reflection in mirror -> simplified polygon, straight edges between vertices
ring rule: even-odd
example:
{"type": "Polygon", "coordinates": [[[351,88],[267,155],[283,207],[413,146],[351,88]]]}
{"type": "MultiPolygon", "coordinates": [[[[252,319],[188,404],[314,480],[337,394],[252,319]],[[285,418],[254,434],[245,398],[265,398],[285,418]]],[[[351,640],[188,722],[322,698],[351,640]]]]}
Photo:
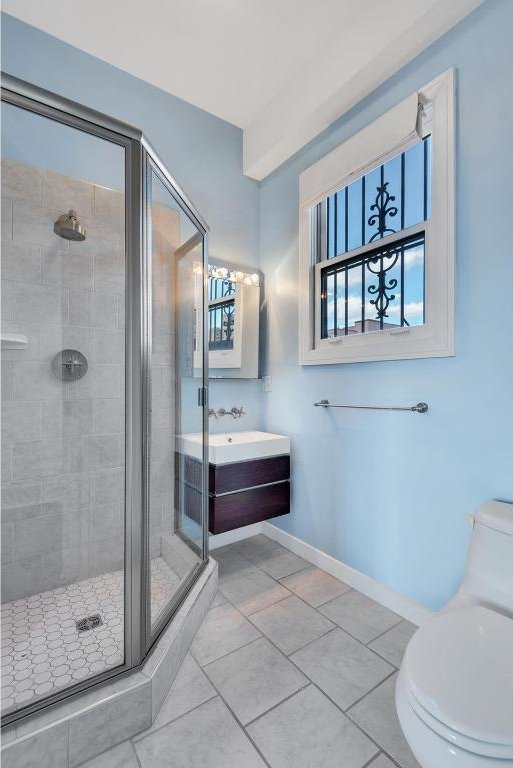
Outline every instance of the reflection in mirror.
{"type": "Polygon", "coordinates": [[[210,378],[259,378],[259,335],[260,313],[260,277],[258,273],[247,273],[239,269],[216,265],[209,265],[208,284],[208,326],[209,372],[210,378]]]}

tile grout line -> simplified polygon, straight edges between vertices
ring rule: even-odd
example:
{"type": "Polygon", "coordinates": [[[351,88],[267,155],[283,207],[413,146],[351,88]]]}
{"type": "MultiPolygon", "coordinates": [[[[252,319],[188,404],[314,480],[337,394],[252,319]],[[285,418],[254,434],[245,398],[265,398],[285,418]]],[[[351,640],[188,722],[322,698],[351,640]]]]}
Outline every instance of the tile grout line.
{"type": "Polygon", "coordinates": [[[382,754],[389,759],[393,766],[393,768],[405,768],[401,764],[381,747],[381,754],[382,754]]]}
{"type": "MultiPolygon", "coordinates": [[[[321,693],[328,698],[339,711],[367,738],[378,748],[378,754],[374,755],[373,759],[375,759],[379,756],[379,752],[384,752],[387,757],[391,757],[382,745],[370,734],[365,731],[349,714],[350,707],[345,711],[340,708],[337,703],[332,700],[327,694],[314,683],[312,683],[317,689],[321,693]]],[[[366,696],[386,681],[382,681],[378,684],[362,698],[366,696]]]]}
{"type": "Polygon", "coordinates": [[[242,649],[247,648],[251,645],[262,640],[262,639],[266,639],[264,635],[260,635],[262,636],[255,638],[252,640],[227,653],[220,657],[213,660],[202,666],[199,662],[195,659],[198,664],[203,672],[208,675],[206,668],[220,661],[233,653],[235,653],[242,649]]]}
{"type": "MultiPolygon", "coordinates": [[[[231,605],[258,630],[261,634],[264,637],[289,660],[289,655],[276,645],[272,639],[267,635],[252,621],[252,617],[256,615],[256,614],[280,604],[280,603],[284,602],[292,597],[296,597],[304,606],[311,607],[300,598],[295,595],[291,595],[291,596],[276,602],[246,617],[242,613],[237,607],[236,605],[232,604],[231,605]]],[[[333,626],[329,628],[319,636],[307,642],[303,645],[291,651],[290,650],[290,655],[306,647],[317,640],[333,631],[338,626],[332,622],[333,626]]],[[[320,614],[321,617],[329,621],[330,620],[320,614]]]]}
{"type": "MultiPolygon", "coordinates": [[[[264,636],[283,657],[295,666],[297,670],[306,677],[309,682],[309,685],[313,686],[324,696],[340,711],[343,716],[347,717],[356,728],[377,747],[379,751],[385,751],[383,746],[381,745],[356,722],[347,713],[357,702],[349,706],[345,712],[325,691],[318,686],[316,682],[311,679],[308,674],[301,669],[295,662],[295,661],[285,654],[268,638],[264,636]]],[[[398,671],[394,669],[386,678],[378,683],[363,696],[360,701],[373,691],[398,671]]],[[[258,717],[253,722],[277,707],[284,702],[280,702],[258,717]]],[[[309,642],[307,645],[314,642],[322,637],[325,637],[337,627],[334,628],[318,638],[309,642]]],[[[289,698],[295,695],[308,686],[305,686],[288,697],[289,698]]]]}
{"type": "Polygon", "coordinates": [[[178,721],[179,720],[195,711],[207,703],[219,696],[217,689],[214,689],[214,693],[206,699],[188,710],[177,716],[173,717],[168,721],[151,730],[149,729],[145,729],[131,737],[130,741],[133,742],[134,746],[139,742],[157,733],[167,726],[178,721]]]}
{"type": "MultiPolygon", "coordinates": [[[[377,657],[390,664],[396,670],[399,668],[394,664],[390,662],[375,651],[367,644],[362,642],[360,639],[353,635],[346,629],[324,615],[316,607],[312,606],[295,593],[291,593],[291,595],[275,602],[248,615],[243,614],[239,607],[234,603],[223,593],[221,588],[218,587],[218,589],[229,604],[237,610],[242,616],[250,621],[261,633],[265,637],[269,639],[267,635],[261,631],[259,627],[252,621],[251,617],[260,612],[277,605],[282,602],[283,602],[291,597],[295,597],[301,601],[305,605],[318,613],[320,617],[326,619],[331,622],[334,626],[322,635],[307,642],[305,645],[301,646],[290,653],[290,655],[304,649],[317,640],[325,636],[337,628],[344,632],[360,645],[376,655],[377,657]]],[[[385,634],[399,624],[404,619],[399,619],[399,621],[391,627],[378,635],[374,638],[368,641],[369,644],[385,634]]],[[[290,656],[285,653],[277,646],[275,646],[285,657],[290,659],[290,656]]],[[[346,594],[350,591],[358,591],[349,587],[349,590],[337,597],[340,597],[346,594]]],[[[336,597],[322,604],[319,608],[338,598],[336,597]]],[[[280,582],[272,577],[271,578],[278,584],[282,586],[280,582]]]]}
{"type": "Polygon", "coordinates": [[[131,739],[130,742],[133,752],[135,756],[136,763],[138,767],[139,768],[143,768],[139,758],[139,756],[135,747],[135,745],[131,739]]]}
{"type": "MultiPolygon", "coordinates": [[[[345,628],[330,619],[335,625],[335,627],[341,630],[354,640],[359,643],[362,647],[366,648],[376,655],[383,659],[383,660],[388,661],[382,657],[373,650],[375,649],[370,648],[360,639],[345,628]]],[[[319,612],[320,616],[322,616],[325,618],[329,618],[323,614],[319,612]]],[[[374,642],[374,640],[370,640],[369,643],[374,642]]],[[[384,634],[390,630],[386,630],[384,634]]],[[[357,591],[356,589],[352,591],[357,591]]]]}
{"type": "MultiPolygon", "coordinates": [[[[296,594],[292,594],[291,597],[296,597],[304,605],[315,611],[322,618],[331,622],[334,625],[324,633],[294,650],[287,654],[279,648],[279,650],[288,658],[293,654],[305,648],[312,643],[331,632],[335,629],[339,629],[360,645],[376,655],[381,659],[389,663],[388,661],[375,652],[355,636],[328,617],[318,611],[296,594]]],[[[288,599],[288,597],[280,600],[245,617],[259,630],[258,626],[252,621],[252,617],[259,613],[283,602],[288,599]]],[[[240,612],[244,616],[234,603],[232,604],[234,608],[240,612]]],[[[268,637],[265,633],[261,633],[266,637],[268,637]]],[[[374,642],[372,640],[368,642],[374,642]]]]}
{"type": "Polygon", "coordinates": [[[365,764],[362,768],[372,768],[372,763],[378,759],[382,756],[386,757],[392,764],[393,768],[404,768],[399,763],[380,747],[380,752],[372,758],[369,762],[365,764]]]}
{"type": "MultiPolygon", "coordinates": [[[[231,603],[245,618],[249,618],[250,616],[255,614],[280,602],[282,602],[290,597],[298,597],[289,590],[287,590],[289,594],[273,602],[268,605],[256,609],[247,614],[242,611],[236,604],[231,602],[227,596],[223,593],[221,588],[218,587],[218,591],[222,594],[226,601],[231,603]]],[[[282,585],[278,582],[275,583],[279,586],[283,586],[284,589],[288,589],[282,585]]]]}
{"type": "MultiPolygon", "coordinates": [[[[191,649],[189,649],[189,652],[203,672],[204,667],[216,662],[224,658],[234,652],[250,645],[257,640],[264,638],[266,637],[261,633],[260,637],[254,638],[233,649],[210,661],[205,664],[202,664],[191,649]]],[[[231,607],[236,608],[232,605],[231,607]]]]}
{"type": "MultiPolygon", "coordinates": [[[[379,752],[384,750],[383,746],[381,745],[356,722],[348,716],[347,711],[345,711],[325,692],[309,677],[307,673],[302,670],[296,663],[279,648],[274,644],[272,640],[265,635],[262,636],[287,660],[294,665],[299,672],[306,677],[309,683],[301,688],[297,691],[271,707],[248,724],[252,724],[279,706],[285,701],[299,693],[310,685],[314,687],[334,705],[337,709],[344,716],[370,741],[375,745],[379,752]]],[[[371,689],[362,697],[357,701],[361,701],[366,696],[378,687],[396,672],[394,668],[391,673],[383,680],[382,680],[371,689]]],[[[325,636],[339,627],[335,626],[323,635],[311,641],[298,650],[301,650],[308,645],[325,636]]],[[[348,710],[353,706],[359,702],[354,702],[348,709],[348,710]]],[[[367,647],[358,641],[362,647],[367,647]]],[[[377,755],[374,755],[372,759],[376,759],[377,755]]],[[[230,653],[235,653],[237,649],[230,653]]],[[[245,729],[247,726],[241,726],[245,729]]],[[[236,606],[232,606],[237,610],[236,606]]]]}
{"type": "Polygon", "coordinates": [[[244,729],[248,728],[272,712],[283,704],[290,700],[297,695],[314,684],[309,677],[305,675],[307,682],[298,689],[292,693],[286,696],[285,698],[273,705],[271,707],[255,717],[251,720],[245,725],[241,724],[244,729]]]}
{"type": "MultiPolygon", "coordinates": [[[[390,678],[397,672],[397,668],[392,663],[393,670],[385,679],[381,681],[375,686],[371,689],[362,697],[359,700],[348,707],[346,711],[342,710],[342,708],[338,706],[338,704],[331,699],[328,694],[327,694],[319,688],[315,682],[311,680],[307,674],[301,670],[300,671],[310,680],[311,684],[315,686],[319,691],[329,699],[339,711],[351,721],[355,727],[373,743],[375,744],[380,752],[383,752],[394,764],[399,766],[399,768],[403,767],[387,752],[383,746],[378,742],[368,733],[350,716],[349,712],[352,707],[356,706],[356,704],[360,702],[376,689],[390,678]]],[[[373,649],[369,649],[366,644],[362,643],[359,639],[355,637],[348,632],[346,633],[354,640],[359,643],[362,647],[366,648],[372,652],[374,652],[373,649]]],[[[387,630],[379,635],[375,638],[368,642],[374,642],[374,640],[383,635],[388,631],[389,631],[404,619],[400,619],[399,621],[387,630]]],[[[285,657],[299,669],[300,669],[290,657],[285,654],[278,648],[277,648],[285,657]]],[[[297,650],[301,650],[306,647],[320,638],[316,638],[315,640],[310,641],[304,646],[297,650]]],[[[336,626],[332,629],[338,628],[343,630],[342,631],[346,632],[346,630],[338,625],[334,625],[336,626]]],[[[329,631],[319,637],[324,637],[328,635],[333,630],[329,630],[329,631]]],[[[358,590],[354,590],[351,587],[349,591],[354,591],[358,592],[358,590]]],[[[379,755],[379,754],[373,757],[372,759],[376,759],[379,755]]],[[[375,654],[380,658],[383,658],[379,654],[375,654]]],[[[318,611],[317,611],[322,617],[324,615],[318,611]]],[[[326,604],[332,601],[328,601],[323,605],[327,605],[326,604]]],[[[318,610],[311,606],[314,610],[318,610]]],[[[270,639],[269,641],[274,645],[270,639]]],[[[391,663],[385,659],[383,660],[391,663]]],[[[346,592],[342,594],[348,594],[346,592]]]]}
{"type": "MultiPolygon", "coordinates": [[[[335,597],[331,597],[316,605],[309,604],[315,611],[344,595],[354,591],[359,591],[351,587],[345,582],[342,581],[318,566],[311,564],[310,568],[305,570],[318,570],[325,574],[331,578],[348,588],[335,597]]],[[[286,576],[277,580],[277,582],[286,588],[294,594],[300,596],[299,594],[283,583],[283,581],[290,577],[286,576]]],[[[295,574],[289,574],[292,576],[302,572],[300,571],[295,574]]]]}
{"type": "MultiPolygon", "coordinates": [[[[379,752],[383,752],[386,756],[390,758],[394,764],[399,765],[385,749],[382,745],[378,742],[368,733],[350,716],[349,712],[352,707],[356,706],[356,704],[360,702],[367,696],[375,690],[381,685],[389,679],[395,674],[397,673],[397,669],[395,665],[391,665],[393,668],[392,672],[385,678],[368,691],[367,693],[356,702],[355,702],[349,706],[345,712],[336,702],[335,702],[323,691],[317,685],[304,671],[299,668],[297,664],[279,648],[274,644],[274,642],[263,633],[262,633],[265,638],[284,656],[284,658],[288,660],[309,680],[311,685],[312,685],[323,695],[332,703],[343,715],[349,719],[351,723],[377,747],[378,751],[378,755],[374,755],[372,759],[376,759],[379,755],[379,752]]],[[[322,637],[326,636],[335,629],[338,628],[345,632],[343,628],[336,624],[334,627],[319,637],[309,642],[297,650],[301,650],[322,637]]],[[[359,640],[348,633],[347,633],[351,638],[357,642],[364,648],[374,653],[373,649],[369,649],[366,645],[359,640]]],[[[229,603],[233,607],[237,610],[239,609],[227,599],[225,596],[229,603]]],[[[273,707],[265,713],[262,714],[265,714],[280,705],[278,704],[273,707]]],[[[291,655],[296,652],[297,651],[292,651],[291,655]]],[[[307,605],[306,601],[301,601],[307,605]]],[[[313,608],[313,610],[317,610],[311,606],[308,606],[313,608]]],[[[318,612],[320,616],[324,615],[318,612]]],[[[274,580],[279,583],[275,578],[274,580]]],[[[356,589],[351,591],[357,591],[356,589]]],[[[374,642],[372,640],[368,642],[374,642]]],[[[305,690],[303,688],[299,690],[305,690]]],[[[283,600],[288,599],[287,597],[283,600]]],[[[240,611],[238,612],[243,615],[240,611]]],[[[255,718],[255,720],[258,719],[260,718],[255,718]]],[[[347,594],[346,592],[342,594],[347,594]]],[[[282,602],[281,600],[277,602],[282,602]]],[[[264,715],[262,715],[258,717],[261,717],[264,715]]],[[[392,629],[393,627],[388,628],[392,629]]],[[[299,693],[300,691],[295,692],[299,693]]],[[[378,654],[376,654],[380,658],[378,654]]],[[[387,661],[386,659],[383,661],[387,661]]],[[[276,605],[277,603],[273,604],[276,605]]],[[[402,768],[402,766],[399,767],[402,768]]]]}
{"type": "MultiPolygon", "coordinates": [[[[283,575],[279,577],[274,576],[255,562],[251,560],[245,555],[241,554],[237,549],[233,549],[240,558],[246,560],[247,563],[259,569],[279,584],[280,584],[280,579],[284,579],[316,566],[309,561],[297,555],[287,548],[275,541],[276,546],[282,548],[285,552],[301,559],[308,565],[299,567],[299,569],[283,575]]],[[[231,547],[240,543],[241,542],[233,542],[230,544],[224,545],[224,548],[231,547]]],[[[230,550],[225,549],[225,553],[230,550]]],[[[214,554],[217,550],[213,550],[214,554]]],[[[221,558],[223,553],[221,551],[221,558]]],[[[245,541],[243,538],[241,541],[245,541]]],[[[273,541],[271,538],[269,541],[273,541]]]]}
{"type": "Polygon", "coordinates": [[[284,601],[290,597],[296,596],[288,590],[289,594],[285,597],[283,597],[261,608],[256,609],[247,614],[243,613],[238,606],[234,605],[240,612],[244,617],[249,619],[249,617],[265,609],[284,601]]]}
{"type": "MultiPolygon", "coordinates": [[[[351,706],[345,714],[355,727],[375,744],[376,744],[380,751],[382,751],[393,763],[395,765],[399,766],[399,768],[404,768],[386,749],[382,744],[381,744],[370,734],[356,721],[352,717],[350,712],[351,706]]],[[[373,690],[377,687],[380,686],[376,686],[373,690]]],[[[371,693],[372,691],[368,692],[371,693]]]]}
{"type": "MultiPolygon", "coordinates": [[[[390,627],[382,632],[374,638],[370,640],[366,643],[365,644],[366,647],[369,647],[371,643],[372,643],[379,639],[396,627],[405,620],[401,618],[400,618],[398,622],[395,623],[390,627]]],[[[373,650],[375,649],[370,649],[373,650]]]]}
{"type": "MultiPolygon", "coordinates": [[[[213,686],[221,700],[225,703],[229,710],[235,718],[252,743],[255,744],[251,736],[247,730],[247,727],[255,722],[275,709],[286,701],[290,699],[297,694],[304,690],[311,685],[315,687],[319,690],[315,684],[307,674],[302,670],[279,648],[275,645],[271,639],[267,637],[264,633],[261,633],[261,637],[254,640],[241,646],[237,649],[235,649],[224,655],[224,657],[219,658],[224,658],[232,653],[234,653],[241,649],[250,645],[254,642],[263,638],[267,640],[283,658],[291,663],[306,679],[308,681],[306,685],[303,686],[296,691],[277,703],[255,718],[245,725],[242,724],[242,723],[229,706],[214,682],[213,682],[208,674],[205,670],[200,664],[202,670],[207,676],[209,680],[213,686]]],[[[221,592],[227,600],[228,604],[232,606],[243,618],[249,618],[243,616],[242,612],[236,606],[221,592]]],[[[336,625],[334,627],[319,637],[322,637],[328,634],[336,628],[336,625]]],[[[266,764],[272,768],[263,755],[262,756],[266,764]]],[[[308,645],[312,642],[320,638],[316,638],[313,640],[306,644],[308,645]]],[[[261,753],[256,745],[255,746],[260,755],[261,753]]],[[[364,735],[369,738],[367,734],[364,735]]],[[[372,738],[368,740],[373,741],[372,738]]],[[[378,749],[382,749],[379,746],[378,749]]],[[[288,599],[287,597],[283,599],[288,599]]],[[[209,663],[214,663],[213,661],[209,663]]],[[[340,708],[336,707],[340,710],[341,712],[340,708]]]]}
{"type": "Polygon", "coordinates": [[[254,748],[261,757],[265,764],[268,768],[272,768],[271,764],[267,760],[251,736],[247,731],[244,725],[240,721],[231,707],[222,695],[213,681],[208,678],[217,694],[217,695],[224,704],[234,719],[237,725],[239,726],[243,733],[253,746],[254,748]]]}
{"type": "Polygon", "coordinates": [[[371,768],[373,762],[376,760],[383,754],[381,750],[380,751],[377,755],[375,755],[360,768],[371,768]]]}
{"type": "Polygon", "coordinates": [[[396,671],[398,671],[401,669],[396,664],[388,659],[373,648],[368,647],[370,646],[365,646],[370,651],[384,661],[393,666],[396,671]]]}
{"type": "MultiPolygon", "coordinates": [[[[285,659],[289,661],[304,675],[312,682],[306,673],[304,673],[292,659],[282,649],[277,646],[271,638],[270,638],[257,627],[253,624],[256,629],[261,632],[261,637],[247,643],[239,647],[241,648],[246,647],[257,639],[266,639],[285,659]]],[[[297,649],[291,652],[290,656],[300,650],[302,650],[318,640],[322,637],[325,637],[339,627],[335,625],[320,636],[309,641],[304,645],[297,649]]],[[[240,613],[240,615],[249,620],[249,617],[244,617],[237,607],[237,606],[228,601],[231,606],[240,613]]],[[[240,649],[234,649],[223,656],[222,658],[235,652],[240,649]]],[[[271,604],[276,605],[277,603],[271,604]]]]}
{"type": "Polygon", "coordinates": [[[246,729],[217,687],[201,666],[200,667],[201,671],[205,674],[207,678],[216,693],[206,700],[197,705],[188,711],[173,719],[138,739],[137,736],[133,737],[134,749],[136,743],[152,736],[159,731],[171,724],[177,722],[216,698],[219,698],[226,707],[234,719],[236,724],[241,730],[261,757],[267,767],[272,768],[272,767],[260,750],[249,733],[247,733],[246,729]]]}
{"type": "Polygon", "coordinates": [[[344,710],[345,714],[348,714],[351,709],[356,706],[380,686],[392,677],[397,673],[397,669],[393,667],[393,670],[384,678],[378,683],[371,688],[363,695],[358,699],[356,700],[344,710]]]}
{"type": "MultiPolygon", "coordinates": [[[[331,577],[345,585],[349,588],[341,594],[322,603],[318,606],[313,606],[305,600],[298,594],[289,589],[290,595],[296,597],[299,599],[306,605],[311,608],[319,614],[322,618],[327,619],[332,622],[335,626],[340,628],[356,641],[362,645],[368,648],[369,644],[380,638],[403,621],[406,621],[401,617],[396,614],[394,615],[398,616],[398,621],[379,634],[375,637],[368,641],[368,643],[365,643],[346,629],[338,624],[328,617],[323,614],[319,609],[325,606],[343,596],[352,592],[359,592],[335,577],[331,577]]],[[[277,583],[278,585],[288,589],[288,587],[282,583],[280,579],[288,578],[288,576],[281,577],[278,579],[269,574],[261,568],[257,564],[252,562],[248,560],[245,556],[241,555],[235,550],[241,559],[244,559],[251,565],[262,571],[277,583]]],[[[265,610],[273,605],[276,605],[281,602],[285,601],[288,597],[282,599],[270,604],[270,605],[252,612],[252,613],[247,615],[243,614],[237,606],[229,601],[227,597],[222,593],[222,589],[218,588],[224,596],[233,606],[244,616],[249,619],[252,616],[261,611],[265,610]]],[[[291,576],[306,570],[311,569],[317,569],[330,576],[332,575],[328,573],[314,564],[312,562],[308,568],[304,568],[296,572],[288,575],[291,576]]],[[[370,650],[375,653],[381,658],[389,663],[387,659],[386,659],[376,652],[371,647],[370,650]]],[[[225,547],[229,547],[240,542],[233,542],[233,544],[225,545],[225,547]]],[[[285,547],[282,547],[288,552],[293,553],[285,547]]],[[[395,613],[387,609],[391,613],[395,613]]],[[[367,599],[372,600],[372,597],[367,599]]],[[[382,604],[376,603],[380,606],[382,604]]],[[[377,602],[376,600],[371,602],[377,602]]],[[[392,664],[392,666],[396,666],[392,664]]]]}

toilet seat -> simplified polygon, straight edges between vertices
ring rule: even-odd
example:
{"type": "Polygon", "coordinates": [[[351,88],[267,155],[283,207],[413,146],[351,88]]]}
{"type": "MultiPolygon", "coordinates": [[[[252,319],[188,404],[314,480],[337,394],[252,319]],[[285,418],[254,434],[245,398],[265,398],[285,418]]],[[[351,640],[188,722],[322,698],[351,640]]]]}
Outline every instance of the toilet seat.
{"type": "Polygon", "coordinates": [[[419,630],[411,640],[404,658],[402,671],[406,684],[406,693],[410,706],[425,724],[447,741],[472,753],[492,758],[513,759],[513,619],[482,606],[470,606],[438,615],[419,630]]]}

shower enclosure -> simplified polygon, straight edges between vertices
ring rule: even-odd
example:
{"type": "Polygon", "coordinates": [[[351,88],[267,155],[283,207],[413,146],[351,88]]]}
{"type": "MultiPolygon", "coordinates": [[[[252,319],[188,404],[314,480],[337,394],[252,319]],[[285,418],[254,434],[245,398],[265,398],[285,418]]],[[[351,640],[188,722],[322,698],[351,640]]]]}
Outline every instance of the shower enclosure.
{"type": "Polygon", "coordinates": [[[4,724],[140,665],[207,563],[206,350],[196,348],[205,339],[206,225],[139,130],[11,77],[2,74],[2,710],[4,724]],[[199,433],[203,440],[203,470],[188,478],[187,496],[196,502],[184,506],[186,457],[180,449],[183,433],[199,433]]]}

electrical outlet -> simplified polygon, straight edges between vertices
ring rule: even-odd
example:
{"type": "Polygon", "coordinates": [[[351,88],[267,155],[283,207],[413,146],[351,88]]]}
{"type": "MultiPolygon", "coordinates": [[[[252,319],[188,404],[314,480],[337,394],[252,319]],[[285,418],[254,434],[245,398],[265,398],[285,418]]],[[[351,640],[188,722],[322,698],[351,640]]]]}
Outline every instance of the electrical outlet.
{"type": "Polygon", "coordinates": [[[271,375],[264,375],[263,378],[263,391],[266,392],[270,392],[272,389],[272,379],[271,375]]]}

